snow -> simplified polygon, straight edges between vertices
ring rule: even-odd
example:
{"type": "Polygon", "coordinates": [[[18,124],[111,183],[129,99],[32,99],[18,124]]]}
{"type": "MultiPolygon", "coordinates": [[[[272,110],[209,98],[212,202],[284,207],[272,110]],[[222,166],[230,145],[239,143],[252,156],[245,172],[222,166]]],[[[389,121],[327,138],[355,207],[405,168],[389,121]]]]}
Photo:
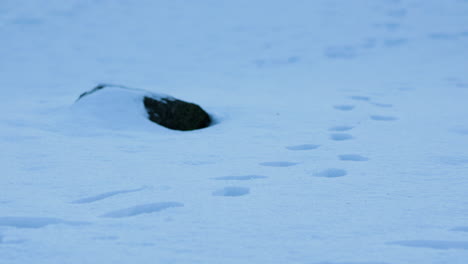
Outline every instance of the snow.
{"type": "Polygon", "coordinates": [[[3,99],[0,108],[0,263],[312,263],[345,264],[468,263],[468,106],[468,0],[415,0],[219,1],[35,0],[3,0],[0,4],[0,85],[3,99]],[[146,93],[170,96],[199,104],[213,116],[217,123],[208,128],[189,132],[173,131],[147,121],[141,99],[146,93]],[[137,89],[103,89],[76,101],[79,95],[102,83],[113,83],[137,89]]]}
{"type": "Polygon", "coordinates": [[[96,126],[114,130],[141,129],[145,130],[158,129],[162,130],[162,128],[156,126],[148,121],[148,114],[142,102],[146,96],[156,99],[172,100],[175,98],[161,94],[153,93],[140,89],[135,89],[110,85],[103,88],[89,91],[89,93],[82,94],[70,109],[70,113],[61,118],[69,120],[73,123],[92,123],[96,126]]]}

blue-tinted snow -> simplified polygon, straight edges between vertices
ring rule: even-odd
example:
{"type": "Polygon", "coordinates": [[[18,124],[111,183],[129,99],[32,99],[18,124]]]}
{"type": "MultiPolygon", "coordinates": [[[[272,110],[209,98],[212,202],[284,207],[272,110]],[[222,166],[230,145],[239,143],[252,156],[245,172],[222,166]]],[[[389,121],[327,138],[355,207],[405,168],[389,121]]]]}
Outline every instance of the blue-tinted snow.
{"type": "Polygon", "coordinates": [[[17,0],[0,2],[0,167],[0,263],[328,263],[371,264],[440,263],[463,264],[467,263],[468,115],[468,0],[423,0],[209,1],[17,0]],[[148,122],[140,99],[146,91],[175,97],[200,104],[215,118],[217,124],[207,129],[188,132],[172,131],[148,122]],[[141,90],[109,89],[75,102],[79,95],[100,83],[119,84],[141,90]],[[137,186],[153,186],[136,192],[137,186]]]}

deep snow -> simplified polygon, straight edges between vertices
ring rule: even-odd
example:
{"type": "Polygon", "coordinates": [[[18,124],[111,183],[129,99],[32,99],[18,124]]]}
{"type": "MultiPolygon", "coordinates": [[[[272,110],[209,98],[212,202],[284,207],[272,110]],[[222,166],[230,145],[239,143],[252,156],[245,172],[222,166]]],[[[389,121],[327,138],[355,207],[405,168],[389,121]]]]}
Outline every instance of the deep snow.
{"type": "Polygon", "coordinates": [[[0,5],[0,85],[3,102],[0,107],[0,167],[0,263],[318,263],[339,264],[468,263],[468,0],[407,0],[225,1],[29,0],[1,0],[0,5]],[[121,84],[198,103],[215,117],[217,124],[206,129],[188,132],[172,131],[147,121],[138,94],[114,90],[75,103],[80,94],[103,82],[121,84]]]}

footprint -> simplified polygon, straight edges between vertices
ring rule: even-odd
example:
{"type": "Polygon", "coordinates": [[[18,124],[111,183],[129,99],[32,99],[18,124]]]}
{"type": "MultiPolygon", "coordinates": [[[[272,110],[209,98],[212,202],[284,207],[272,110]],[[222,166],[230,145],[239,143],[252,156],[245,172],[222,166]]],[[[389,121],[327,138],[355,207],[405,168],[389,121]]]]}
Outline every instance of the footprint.
{"type": "Polygon", "coordinates": [[[406,9],[402,8],[400,9],[395,9],[387,11],[387,15],[391,17],[398,18],[402,18],[406,16],[408,12],[407,11],[406,9]]]}
{"type": "Polygon", "coordinates": [[[32,25],[39,25],[44,23],[44,21],[42,19],[38,18],[17,18],[13,20],[12,19],[11,23],[17,25],[29,26],[32,25]]]}
{"type": "Polygon", "coordinates": [[[339,141],[349,140],[353,138],[352,135],[344,133],[333,133],[335,134],[331,134],[330,137],[332,140],[339,141]]]}
{"type": "Polygon", "coordinates": [[[196,166],[205,165],[213,164],[216,162],[208,161],[185,161],[187,162],[183,162],[183,164],[196,166]]]}
{"type": "Polygon", "coordinates": [[[109,235],[106,235],[102,236],[96,236],[92,238],[95,240],[103,240],[108,241],[117,240],[120,238],[117,236],[109,235]]]}
{"type": "Polygon", "coordinates": [[[287,146],[286,148],[290,150],[296,151],[303,150],[311,150],[316,149],[321,145],[309,144],[303,144],[301,145],[297,145],[287,146]]]}
{"type": "Polygon", "coordinates": [[[256,66],[260,68],[264,67],[277,66],[282,66],[296,64],[300,62],[302,57],[298,56],[288,56],[290,57],[286,57],[275,59],[264,59],[262,58],[254,60],[253,62],[256,66]]]}
{"type": "Polygon", "coordinates": [[[370,99],[370,97],[364,96],[352,96],[350,97],[352,100],[361,101],[369,101],[370,99]]]}
{"type": "Polygon", "coordinates": [[[337,105],[333,106],[336,110],[345,111],[350,111],[354,109],[356,107],[353,105],[337,105]]]}
{"type": "Polygon", "coordinates": [[[404,86],[399,88],[398,89],[398,90],[403,92],[407,92],[415,90],[415,88],[413,87],[404,86]]]}
{"type": "Polygon", "coordinates": [[[374,105],[378,107],[387,108],[393,107],[393,106],[392,104],[378,103],[371,103],[374,105]]]}
{"type": "Polygon", "coordinates": [[[397,245],[409,247],[427,248],[444,250],[453,249],[461,249],[468,250],[468,241],[453,241],[431,240],[406,240],[404,241],[396,241],[387,243],[387,244],[392,245],[397,245]]]}
{"type": "Polygon", "coordinates": [[[249,188],[243,187],[231,186],[229,187],[225,187],[221,189],[214,191],[213,194],[215,196],[221,196],[234,197],[246,195],[250,193],[250,192],[249,188]]]}
{"type": "Polygon", "coordinates": [[[403,45],[407,43],[408,43],[409,40],[405,38],[390,38],[392,39],[388,39],[384,40],[384,46],[389,47],[395,47],[403,45]]]}
{"type": "Polygon", "coordinates": [[[462,135],[468,135],[468,128],[464,128],[458,127],[460,128],[456,128],[449,130],[452,132],[462,135]]]}
{"type": "Polygon", "coordinates": [[[277,161],[273,162],[265,162],[259,163],[259,165],[271,167],[288,167],[293,166],[298,164],[298,163],[283,161],[277,161]]]}
{"type": "Polygon", "coordinates": [[[12,244],[10,245],[22,244],[26,242],[28,241],[25,239],[20,239],[6,240],[2,240],[2,238],[0,235],[0,244],[12,244]]]}
{"type": "Polygon", "coordinates": [[[397,118],[392,116],[375,115],[371,115],[370,117],[372,120],[381,121],[393,121],[397,120],[397,118]]]}
{"type": "Polygon", "coordinates": [[[333,46],[326,48],[325,52],[325,56],[332,59],[352,59],[356,57],[357,55],[357,51],[355,47],[350,45],[347,45],[343,46],[333,46]]]}
{"type": "Polygon", "coordinates": [[[119,218],[130,217],[143,214],[148,214],[162,211],[166,209],[177,207],[181,207],[185,206],[181,203],[175,202],[162,202],[158,203],[144,204],[123,209],[112,211],[107,213],[103,215],[101,215],[101,217],[110,218],[119,218]]]}
{"type": "Polygon", "coordinates": [[[354,128],[351,126],[341,125],[343,126],[336,126],[329,128],[329,131],[333,131],[340,132],[348,131],[354,128]]]}
{"type": "Polygon", "coordinates": [[[287,64],[291,64],[299,62],[302,59],[298,56],[291,56],[287,58],[286,63],[287,64]]]}
{"type": "Polygon", "coordinates": [[[356,154],[342,154],[344,155],[339,155],[339,159],[345,161],[366,161],[370,160],[366,157],[356,154]]]}
{"type": "Polygon", "coordinates": [[[464,156],[441,156],[436,158],[438,161],[444,164],[449,165],[458,166],[468,164],[468,157],[464,156]]]}
{"type": "Polygon", "coordinates": [[[459,226],[461,227],[456,227],[450,230],[452,231],[467,232],[468,232],[468,226],[459,226]]]}
{"type": "Polygon", "coordinates": [[[50,225],[60,224],[73,225],[75,226],[80,225],[85,225],[90,223],[88,222],[72,221],[68,221],[57,218],[39,217],[0,217],[0,226],[7,226],[19,228],[41,228],[50,225]]]}
{"type": "Polygon", "coordinates": [[[361,45],[361,48],[366,49],[372,49],[376,47],[377,43],[376,39],[374,38],[370,38],[366,39],[361,45]]]}
{"type": "Polygon", "coordinates": [[[316,173],[315,176],[320,177],[332,178],[341,177],[347,175],[347,172],[344,170],[342,169],[330,168],[323,171],[316,173]]]}
{"type": "Polygon", "coordinates": [[[143,186],[142,188],[134,189],[120,190],[108,192],[89,197],[82,198],[71,202],[72,203],[79,204],[90,203],[108,198],[116,195],[135,192],[145,189],[143,186]]]}
{"type": "Polygon", "coordinates": [[[458,34],[452,33],[439,32],[435,33],[432,33],[428,35],[428,37],[434,40],[453,40],[458,38],[459,37],[458,34]]]}
{"type": "Polygon", "coordinates": [[[218,180],[232,180],[243,181],[248,180],[263,179],[267,178],[266,176],[254,175],[245,175],[241,176],[226,176],[213,178],[213,179],[218,180]]]}
{"type": "Polygon", "coordinates": [[[389,22],[386,22],[382,23],[378,23],[374,24],[375,27],[381,29],[383,29],[389,31],[393,31],[391,32],[398,30],[401,26],[401,24],[397,23],[389,22]]]}

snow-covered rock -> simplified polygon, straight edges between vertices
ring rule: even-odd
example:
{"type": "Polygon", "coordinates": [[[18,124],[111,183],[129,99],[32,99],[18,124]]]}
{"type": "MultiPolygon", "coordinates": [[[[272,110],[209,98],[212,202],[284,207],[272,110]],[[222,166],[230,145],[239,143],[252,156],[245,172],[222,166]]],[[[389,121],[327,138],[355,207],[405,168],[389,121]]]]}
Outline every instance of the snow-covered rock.
{"type": "Polygon", "coordinates": [[[80,106],[78,106],[92,111],[88,114],[99,116],[112,123],[131,123],[145,116],[151,121],[168,128],[183,131],[199,129],[208,127],[211,123],[211,117],[201,107],[193,103],[186,102],[166,95],[151,93],[143,90],[130,88],[122,86],[102,84],[97,86],[91,90],[81,94],[77,101],[80,106]]]}

